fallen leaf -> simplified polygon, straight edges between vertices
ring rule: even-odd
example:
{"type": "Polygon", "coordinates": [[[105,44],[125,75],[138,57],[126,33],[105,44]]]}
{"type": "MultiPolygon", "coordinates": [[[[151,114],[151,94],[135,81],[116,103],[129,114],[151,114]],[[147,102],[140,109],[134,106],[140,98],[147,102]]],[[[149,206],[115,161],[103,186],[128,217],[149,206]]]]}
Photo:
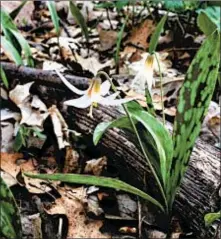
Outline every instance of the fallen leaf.
{"type": "Polygon", "coordinates": [[[99,27],[98,28],[99,37],[100,41],[100,45],[99,50],[101,51],[105,51],[110,49],[114,46],[116,46],[117,36],[118,38],[118,32],[111,30],[104,30],[99,27]]]}
{"type": "Polygon", "coordinates": [[[86,162],[86,166],[84,170],[84,173],[93,173],[93,175],[99,176],[102,172],[103,168],[107,165],[107,159],[104,155],[104,157],[102,157],[98,159],[93,159],[86,162]]]}

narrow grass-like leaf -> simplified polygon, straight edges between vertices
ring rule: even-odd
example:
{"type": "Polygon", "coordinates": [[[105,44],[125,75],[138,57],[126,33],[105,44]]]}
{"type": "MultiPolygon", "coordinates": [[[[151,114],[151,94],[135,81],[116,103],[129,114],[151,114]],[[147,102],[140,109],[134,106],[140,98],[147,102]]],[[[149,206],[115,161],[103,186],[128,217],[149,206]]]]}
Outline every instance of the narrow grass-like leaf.
{"type": "Polygon", "coordinates": [[[206,227],[208,227],[215,221],[219,219],[221,219],[221,211],[214,213],[209,213],[204,216],[204,219],[206,227]]]}
{"type": "Polygon", "coordinates": [[[36,178],[48,180],[53,180],[70,183],[74,183],[90,185],[112,188],[124,191],[139,196],[144,199],[152,203],[157,206],[163,211],[164,211],[164,209],[162,205],[156,200],[149,195],[142,191],[120,180],[112,178],[97,176],[86,175],[76,174],[36,174],[24,173],[24,175],[25,175],[32,178],[36,178]]]}
{"type": "Polygon", "coordinates": [[[152,99],[151,95],[148,88],[146,88],[145,92],[146,100],[147,108],[147,112],[154,116],[155,117],[156,115],[152,99]]]}
{"type": "Polygon", "coordinates": [[[120,51],[121,43],[123,36],[125,27],[129,17],[129,16],[128,14],[121,28],[119,33],[118,34],[116,48],[115,60],[116,68],[116,72],[118,71],[119,63],[119,55],[120,51]]]}
{"type": "Polygon", "coordinates": [[[22,230],[18,208],[15,201],[13,196],[10,190],[7,186],[6,184],[0,176],[0,207],[1,211],[0,224],[1,225],[0,236],[2,238],[15,239],[21,239],[22,237],[22,230]]]}
{"type": "Polygon", "coordinates": [[[160,35],[164,27],[164,25],[167,19],[167,15],[165,15],[160,21],[157,26],[152,36],[151,37],[149,48],[149,53],[152,54],[155,52],[158,42],[160,35]]]}
{"type": "Polygon", "coordinates": [[[170,201],[170,206],[172,206],[176,192],[186,171],[191,153],[196,140],[200,132],[201,126],[211,100],[215,88],[220,62],[220,34],[216,30],[213,34],[209,35],[198,51],[191,64],[188,70],[182,87],[180,91],[176,117],[174,124],[174,131],[173,135],[174,147],[174,153],[170,170],[170,187],[167,187],[167,196],[170,201]]]}
{"type": "Polygon", "coordinates": [[[18,65],[23,65],[23,62],[21,57],[15,47],[3,36],[1,36],[1,45],[4,50],[6,55],[8,55],[10,59],[11,59],[18,65]]]}
{"type": "Polygon", "coordinates": [[[70,0],[70,8],[72,15],[77,23],[81,28],[82,32],[83,33],[85,37],[87,42],[89,42],[89,35],[87,25],[84,18],[82,14],[76,5],[70,0]]]}
{"type": "Polygon", "coordinates": [[[1,65],[0,67],[0,72],[1,78],[6,88],[8,89],[9,86],[7,78],[5,73],[1,65]]]}
{"type": "Polygon", "coordinates": [[[22,0],[21,4],[10,13],[10,17],[14,20],[17,16],[21,10],[27,2],[27,0],[22,0]]]}
{"type": "Polygon", "coordinates": [[[50,12],[51,17],[57,34],[57,36],[59,36],[60,30],[59,23],[59,19],[56,8],[55,3],[54,1],[47,1],[47,5],[50,12]]]}
{"type": "Polygon", "coordinates": [[[32,57],[32,53],[29,45],[25,38],[23,37],[21,33],[15,30],[10,29],[10,30],[12,33],[16,38],[22,48],[24,52],[24,54],[27,60],[28,66],[33,67],[34,67],[34,62],[32,57]]]}

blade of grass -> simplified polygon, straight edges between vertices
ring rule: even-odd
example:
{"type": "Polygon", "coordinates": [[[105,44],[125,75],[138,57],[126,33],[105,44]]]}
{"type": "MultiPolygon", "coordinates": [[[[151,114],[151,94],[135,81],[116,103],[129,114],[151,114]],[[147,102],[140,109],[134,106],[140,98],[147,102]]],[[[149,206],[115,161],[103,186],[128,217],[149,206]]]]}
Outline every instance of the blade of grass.
{"type": "Polygon", "coordinates": [[[128,14],[124,22],[124,23],[121,28],[120,33],[119,31],[117,40],[116,49],[115,60],[116,68],[116,74],[120,73],[119,72],[119,56],[121,43],[123,36],[124,30],[129,17],[129,16],[128,14]]]}
{"type": "Polygon", "coordinates": [[[29,45],[25,38],[18,31],[10,29],[10,30],[12,33],[16,38],[22,48],[24,52],[24,54],[27,59],[28,66],[33,67],[34,67],[34,61],[33,63],[32,53],[29,45]]]}
{"type": "Polygon", "coordinates": [[[0,72],[1,78],[6,88],[8,89],[9,87],[8,81],[5,73],[1,65],[0,67],[0,72]]]}
{"type": "Polygon", "coordinates": [[[70,8],[72,15],[77,23],[81,28],[82,32],[85,37],[87,42],[89,42],[89,35],[87,25],[84,18],[82,14],[76,5],[70,0],[70,8]]]}
{"type": "Polygon", "coordinates": [[[137,195],[146,200],[149,201],[160,208],[163,212],[165,210],[164,209],[162,205],[156,200],[144,192],[124,182],[117,179],[105,177],[101,177],[88,175],[72,174],[37,174],[24,173],[24,175],[32,178],[36,178],[48,180],[53,180],[65,182],[70,183],[77,183],[105,187],[112,188],[120,190],[137,195]]]}
{"type": "Polygon", "coordinates": [[[47,5],[52,19],[56,32],[57,36],[59,35],[60,31],[59,21],[59,17],[58,17],[56,8],[55,3],[54,1],[47,1],[47,5]]]}
{"type": "Polygon", "coordinates": [[[3,36],[1,36],[1,45],[5,52],[9,57],[11,59],[18,65],[23,65],[23,62],[21,57],[15,47],[3,36]]]}

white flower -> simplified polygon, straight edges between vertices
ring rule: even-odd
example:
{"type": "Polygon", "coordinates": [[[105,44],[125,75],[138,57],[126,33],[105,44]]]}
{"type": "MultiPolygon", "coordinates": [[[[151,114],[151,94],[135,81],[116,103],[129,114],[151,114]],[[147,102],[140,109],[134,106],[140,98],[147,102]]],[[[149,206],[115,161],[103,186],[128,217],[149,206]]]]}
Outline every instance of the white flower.
{"type": "Polygon", "coordinates": [[[154,69],[154,56],[152,55],[148,55],[143,65],[139,71],[136,75],[133,81],[132,80],[131,88],[139,91],[143,93],[144,91],[145,93],[146,86],[146,84],[150,93],[152,89],[152,86],[155,86],[155,81],[153,77],[154,69]]]}
{"type": "Polygon", "coordinates": [[[89,116],[93,118],[92,113],[93,106],[97,106],[97,104],[113,106],[120,105],[128,102],[134,100],[134,98],[120,99],[115,98],[119,95],[119,91],[113,94],[106,97],[103,97],[109,93],[111,86],[110,82],[107,80],[102,83],[100,78],[96,77],[92,79],[88,89],[86,90],[80,90],[78,89],[67,81],[64,76],[62,76],[60,72],[56,70],[55,70],[58,75],[63,82],[70,90],[79,95],[83,95],[81,97],[76,99],[70,100],[64,102],[65,105],[73,106],[77,108],[86,108],[90,106],[90,109],[89,116]]]}

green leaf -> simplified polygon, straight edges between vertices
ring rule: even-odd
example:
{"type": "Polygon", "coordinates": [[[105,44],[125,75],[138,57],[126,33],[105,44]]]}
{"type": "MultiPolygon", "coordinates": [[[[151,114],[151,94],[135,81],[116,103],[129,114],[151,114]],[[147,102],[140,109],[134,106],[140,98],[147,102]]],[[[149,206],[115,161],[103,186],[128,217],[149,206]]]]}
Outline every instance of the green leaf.
{"type": "Polygon", "coordinates": [[[21,33],[15,30],[9,29],[16,38],[22,48],[24,52],[24,54],[27,60],[28,66],[33,67],[34,67],[34,61],[33,63],[32,53],[29,45],[25,38],[23,37],[21,33]]]}
{"type": "Polygon", "coordinates": [[[27,2],[27,0],[22,0],[21,4],[10,13],[10,17],[14,20],[17,16],[21,10],[27,2]]]}
{"type": "Polygon", "coordinates": [[[19,211],[13,196],[10,190],[7,186],[6,184],[0,176],[0,205],[1,213],[0,222],[1,228],[0,235],[1,239],[2,237],[10,239],[21,239],[22,237],[22,231],[20,219],[19,211]]]}
{"type": "Polygon", "coordinates": [[[6,54],[8,54],[11,59],[13,59],[14,62],[18,65],[23,65],[23,62],[21,57],[15,47],[3,36],[1,36],[1,45],[3,48],[6,54]]]}
{"type": "Polygon", "coordinates": [[[7,89],[9,88],[8,81],[5,73],[1,65],[0,67],[0,72],[1,78],[4,84],[7,89]]]}
{"type": "Polygon", "coordinates": [[[95,5],[95,8],[99,8],[97,9],[102,8],[114,8],[115,6],[114,2],[105,1],[107,2],[102,2],[95,5]]]}
{"type": "Polygon", "coordinates": [[[204,216],[204,219],[206,227],[208,227],[215,221],[219,219],[221,219],[221,211],[214,213],[209,213],[204,216]]]}
{"type": "Polygon", "coordinates": [[[134,110],[136,111],[130,110],[128,109],[134,119],[141,123],[152,137],[154,140],[155,145],[156,143],[156,149],[159,155],[160,163],[160,167],[161,175],[164,185],[166,185],[168,178],[168,169],[170,168],[173,152],[173,144],[172,139],[169,132],[168,131],[157,119],[147,112],[146,111],[142,111],[134,110]]]}
{"type": "Polygon", "coordinates": [[[220,61],[220,34],[216,30],[213,34],[209,35],[198,51],[191,64],[188,70],[182,87],[179,94],[176,118],[175,118],[173,135],[174,147],[174,151],[170,173],[170,180],[171,186],[167,188],[168,192],[167,193],[171,206],[173,202],[176,192],[186,171],[191,153],[196,140],[200,132],[202,122],[207,111],[215,88],[220,61]]]}
{"type": "Polygon", "coordinates": [[[116,9],[119,11],[128,4],[130,0],[119,0],[115,2],[116,9]]]}
{"type": "Polygon", "coordinates": [[[48,9],[49,9],[52,20],[57,34],[58,37],[60,32],[59,21],[59,17],[58,17],[56,8],[55,3],[54,1],[46,1],[47,3],[48,9]]]}
{"type": "Polygon", "coordinates": [[[87,42],[89,42],[89,35],[87,26],[84,18],[82,14],[76,5],[70,0],[70,8],[72,15],[77,23],[81,28],[82,32],[83,33],[85,37],[87,42]]]}
{"type": "MultiPolygon", "coordinates": [[[[198,24],[200,28],[203,27],[202,31],[204,32],[205,27],[206,28],[206,32],[210,32],[209,29],[210,25],[212,27],[213,30],[215,23],[216,27],[220,33],[220,30],[221,14],[221,10],[219,6],[209,6],[204,9],[200,9],[197,11],[200,15],[202,13],[206,14],[208,19],[204,19],[200,19],[201,21],[200,24],[198,19],[198,24]],[[209,24],[209,26],[205,26],[206,23],[209,24]],[[203,26],[200,25],[202,24],[201,22],[203,22],[203,26]],[[205,22],[205,24],[203,20],[207,21],[205,22]]],[[[201,17],[202,18],[202,16],[204,16],[203,14],[201,17]]]]}
{"type": "Polygon", "coordinates": [[[125,27],[129,17],[129,16],[128,14],[124,22],[124,23],[121,28],[119,33],[118,34],[116,46],[115,62],[117,68],[118,68],[119,60],[119,55],[120,51],[121,43],[123,36],[125,27]]]}
{"type": "Polygon", "coordinates": [[[163,2],[164,6],[167,10],[174,11],[183,11],[184,9],[184,4],[182,0],[172,0],[174,1],[168,0],[164,0],[163,2]]]}
{"type": "Polygon", "coordinates": [[[205,12],[201,12],[198,16],[197,20],[197,24],[202,32],[206,35],[208,36],[209,35],[214,32],[217,28],[216,24],[213,22],[205,12]]]}
{"type": "Polygon", "coordinates": [[[156,115],[152,99],[151,95],[148,88],[146,88],[145,94],[146,98],[147,108],[147,112],[154,116],[155,117],[156,115]]]}
{"type": "Polygon", "coordinates": [[[131,125],[127,117],[125,116],[124,116],[120,118],[110,122],[103,122],[97,125],[94,131],[93,136],[93,141],[95,145],[97,145],[99,141],[105,132],[109,129],[115,127],[123,128],[127,128],[131,129],[131,125]]]}
{"type": "Polygon", "coordinates": [[[97,176],[86,175],[76,174],[37,174],[24,173],[24,175],[25,175],[32,178],[36,178],[48,180],[52,180],[70,183],[74,183],[90,185],[112,188],[120,190],[137,195],[159,207],[163,212],[164,210],[161,204],[156,200],[144,192],[120,180],[112,178],[97,176]]]}
{"type": "Polygon", "coordinates": [[[15,138],[14,144],[13,147],[16,152],[20,150],[22,146],[26,146],[26,136],[28,136],[29,132],[28,134],[28,129],[26,127],[22,126],[20,126],[20,127],[15,138]]]}
{"type": "Polygon", "coordinates": [[[149,48],[149,53],[152,54],[154,53],[152,52],[155,52],[158,42],[161,32],[163,31],[164,25],[167,19],[167,15],[165,15],[160,21],[157,26],[152,36],[151,37],[149,48]]]}

